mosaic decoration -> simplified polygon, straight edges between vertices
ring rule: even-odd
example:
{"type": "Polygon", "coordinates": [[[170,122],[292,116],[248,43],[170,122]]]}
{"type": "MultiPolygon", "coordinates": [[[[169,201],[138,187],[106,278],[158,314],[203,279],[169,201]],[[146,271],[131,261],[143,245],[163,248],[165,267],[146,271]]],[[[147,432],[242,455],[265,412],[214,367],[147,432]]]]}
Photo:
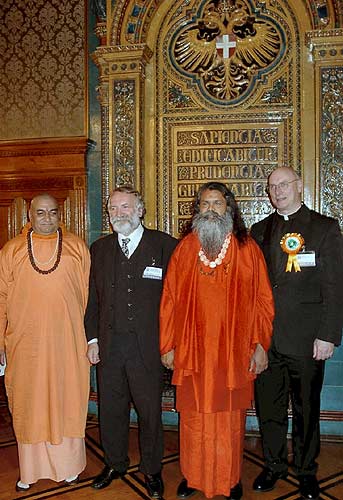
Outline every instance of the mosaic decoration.
{"type": "Polygon", "coordinates": [[[135,80],[118,81],[114,82],[113,97],[113,113],[114,133],[114,149],[113,153],[114,163],[114,185],[129,184],[134,184],[135,176],[135,144],[133,131],[135,130],[135,80]]]}
{"type": "Polygon", "coordinates": [[[274,82],[272,89],[265,92],[262,98],[262,101],[268,102],[272,104],[284,103],[288,103],[288,97],[289,97],[287,80],[284,76],[274,82]]]}
{"type": "Polygon", "coordinates": [[[0,50],[1,54],[0,71],[0,138],[4,140],[28,138],[81,136],[85,135],[85,35],[84,12],[85,6],[83,0],[8,0],[0,4],[0,50]]]}
{"type": "Polygon", "coordinates": [[[203,183],[213,180],[225,183],[236,196],[248,227],[273,211],[265,190],[268,175],[278,166],[287,163],[301,171],[301,151],[299,139],[301,120],[299,69],[300,57],[299,53],[300,41],[299,30],[294,14],[284,1],[268,3],[245,0],[193,2],[179,2],[167,12],[157,40],[156,107],[156,129],[158,133],[156,152],[159,187],[157,205],[159,228],[181,235],[188,228],[194,196],[203,183]],[[216,80],[220,93],[216,93],[207,74],[215,74],[221,64],[226,78],[216,80]],[[229,77],[234,60],[239,68],[236,85],[229,77]],[[230,33],[236,34],[230,52],[230,33]],[[263,32],[266,45],[257,43],[263,32]],[[243,33],[255,33],[248,41],[243,33]],[[196,52],[193,42],[204,47],[196,52]]]}
{"type": "MultiPolygon", "coordinates": [[[[153,134],[145,134],[143,158],[153,163],[141,168],[154,183],[142,184],[155,206],[152,223],[159,228],[176,234],[184,228],[191,215],[193,196],[201,184],[212,179],[224,182],[234,191],[248,226],[270,213],[271,207],[265,189],[267,176],[277,165],[290,164],[301,174],[309,164],[307,151],[304,159],[304,136],[311,137],[311,132],[303,130],[303,83],[311,85],[309,92],[313,92],[313,76],[308,69],[304,72],[304,61],[311,63],[311,50],[306,54],[304,43],[306,36],[300,13],[306,13],[308,27],[321,30],[326,35],[339,21],[342,9],[339,0],[267,0],[178,0],[171,2],[164,0],[116,0],[112,5],[112,11],[108,25],[111,45],[123,53],[130,47],[147,44],[152,52],[143,94],[136,87],[135,119],[141,116],[148,122],[154,118],[153,134]],[[251,135],[251,130],[256,130],[256,136],[251,135]]],[[[112,111],[114,100],[111,104],[111,121],[114,125],[109,157],[115,159],[109,170],[116,176],[124,163],[116,161],[116,121],[121,122],[121,117],[112,111]]],[[[133,133],[137,157],[142,154],[136,142],[144,127],[133,133]]],[[[136,175],[142,178],[139,161],[135,158],[136,175]]],[[[108,63],[107,67],[110,73],[120,70],[108,63]]],[[[129,68],[121,68],[122,77],[129,68]]]]}
{"type": "Polygon", "coordinates": [[[322,25],[327,25],[329,22],[329,14],[327,2],[326,0],[317,0],[316,3],[316,7],[317,13],[319,20],[322,25]]]}
{"type": "Polygon", "coordinates": [[[322,189],[322,209],[323,213],[338,219],[343,231],[343,213],[342,209],[343,205],[343,66],[331,68],[322,68],[321,73],[322,113],[321,118],[321,138],[322,148],[321,152],[320,173],[322,189]]]}
{"type": "MultiPolygon", "coordinates": [[[[111,30],[112,36],[111,35],[112,44],[120,44],[120,36],[125,35],[125,39],[130,43],[140,43],[145,42],[154,15],[162,4],[171,0],[116,0],[112,2],[112,9],[115,13],[111,30]],[[125,18],[126,24],[124,24],[124,13],[127,11],[130,15],[125,18]]],[[[312,21],[312,29],[323,28],[329,25],[332,27],[338,27],[343,25],[343,4],[342,0],[296,0],[303,3],[312,21]],[[330,10],[329,4],[332,6],[331,11],[334,15],[330,18],[329,14],[330,10]]],[[[178,2],[178,6],[174,13],[173,18],[177,18],[187,7],[193,5],[193,0],[184,0],[178,2]]],[[[286,13],[282,6],[282,1],[274,0],[270,0],[269,3],[272,7],[278,9],[282,13],[286,13]]],[[[266,1],[256,1],[256,8],[259,9],[265,7],[266,1]]],[[[290,1],[285,1],[286,5],[290,1]]]]}
{"type": "Polygon", "coordinates": [[[191,97],[184,92],[182,87],[172,82],[169,82],[168,103],[170,109],[177,108],[195,108],[196,104],[191,97]]]}
{"type": "Polygon", "coordinates": [[[203,13],[199,13],[197,21],[189,25],[176,34],[175,41],[172,48],[176,62],[180,70],[195,76],[205,92],[218,99],[229,101],[235,99],[245,93],[260,70],[268,68],[277,60],[281,50],[282,34],[273,22],[260,19],[253,15],[248,2],[244,0],[210,0],[206,3],[203,13]]]}

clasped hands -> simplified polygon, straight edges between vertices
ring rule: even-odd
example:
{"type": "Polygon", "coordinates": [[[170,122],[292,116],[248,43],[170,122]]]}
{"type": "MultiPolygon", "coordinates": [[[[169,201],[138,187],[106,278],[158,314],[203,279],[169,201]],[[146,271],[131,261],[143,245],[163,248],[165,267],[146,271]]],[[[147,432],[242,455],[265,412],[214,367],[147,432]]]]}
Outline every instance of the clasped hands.
{"type": "MultiPolygon", "coordinates": [[[[249,367],[249,371],[255,373],[253,374],[258,374],[265,370],[268,366],[268,357],[266,352],[260,344],[257,344],[255,351],[251,358],[249,367]]],[[[174,370],[174,348],[172,350],[162,355],[161,358],[162,365],[168,369],[174,370]]]]}

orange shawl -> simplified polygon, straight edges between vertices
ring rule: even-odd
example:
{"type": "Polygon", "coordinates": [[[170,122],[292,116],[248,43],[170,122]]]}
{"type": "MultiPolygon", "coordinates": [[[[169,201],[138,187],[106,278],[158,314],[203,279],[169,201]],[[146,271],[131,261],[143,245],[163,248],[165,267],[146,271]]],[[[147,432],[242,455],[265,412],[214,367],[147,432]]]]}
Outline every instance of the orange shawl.
{"type": "MultiPolygon", "coordinates": [[[[200,278],[198,253],[201,246],[196,235],[190,234],[183,239],[175,250],[169,263],[161,301],[160,318],[160,346],[162,355],[175,348],[173,383],[178,386],[183,385],[185,376],[199,373],[203,370],[212,371],[214,379],[216,370],[224,371],[227,390],[235,390],[247,387],[255,376],[248,371],[250,359],[258,342],[268,351],[272,332],[272,322],[274,313],[272,293],[265,263],[262,253],[254,241],[250,237],[245,245],[240,245],[234,235],[222,265],[215,270],[226,283],[226,311],[218,311],[215,295],[206,308],[206,318],[199,321],[196,317],[199,282],[200,278]],[[217,314],[224,315],[224,339],[223,350],[219,357],[219,366],[204,367],[203,355],[198,347],[201,342],[206,347],[206,343],[211,341],[211,317],[217,314]]],[[[213,399],[209,394],[208,401],[213,399]]]]}

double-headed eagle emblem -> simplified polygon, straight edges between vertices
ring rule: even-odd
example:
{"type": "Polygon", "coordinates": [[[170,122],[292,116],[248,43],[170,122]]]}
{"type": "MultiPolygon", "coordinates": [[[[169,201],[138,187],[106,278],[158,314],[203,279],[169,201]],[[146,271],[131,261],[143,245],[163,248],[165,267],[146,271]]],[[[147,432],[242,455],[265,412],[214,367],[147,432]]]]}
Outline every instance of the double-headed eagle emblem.
{"type": "Polygon", "coordinates": [[[174,46],[174,54],[176,62],[182,70],[189,74],[198,76],[201,80],[206,92],[217,99],[229,101],[238,98],[246,91],[255,75],[269,66],[278,58],[281,48],[281,34],[274,24],[265,17],[258,19],[252,13],[246,0],[210,0],[204,8],[202,18],[195,23],[184,28],[176,38],[174,46]]]}

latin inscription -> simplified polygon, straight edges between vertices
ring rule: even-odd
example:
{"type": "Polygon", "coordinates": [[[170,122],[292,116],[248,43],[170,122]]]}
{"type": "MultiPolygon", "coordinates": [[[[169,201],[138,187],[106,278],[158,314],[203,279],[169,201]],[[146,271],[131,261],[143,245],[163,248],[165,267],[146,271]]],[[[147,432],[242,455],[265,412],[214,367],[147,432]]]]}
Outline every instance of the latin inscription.
{"type": "Polygon", "coordinates": [[[265,213],[270,211],[270,205],[265,191],[267,178],[269,174],[279,163],[280,154],[278,140],[279,132],[278,127],[230,129],[220,130],[210,126],[210,130],[176,130],[174,137],[175,143],[173,149],[174,171],[176,176],[175,180],[177,187],[177,212],[178,216],[177,227],[180,232],[192,213],[192,202],[200,186],[209,181],[224,182],[232,191],[238,200],[245,219],[248,225],[260,218],[261,212],[265,213]]]}

